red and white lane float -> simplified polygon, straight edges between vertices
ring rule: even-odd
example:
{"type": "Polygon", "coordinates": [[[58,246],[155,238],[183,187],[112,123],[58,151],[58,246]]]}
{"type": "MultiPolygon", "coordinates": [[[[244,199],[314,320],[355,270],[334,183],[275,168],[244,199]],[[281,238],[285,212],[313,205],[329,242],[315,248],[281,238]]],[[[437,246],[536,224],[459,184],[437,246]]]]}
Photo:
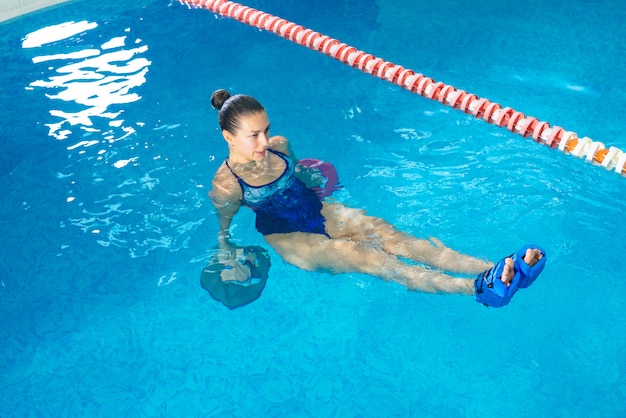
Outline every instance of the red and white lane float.
{"type": "Polygon", "coordinates": [[[626,153],[615,147],[611,146],[607,149],[604,144],[585,137],[579,138],[575,132],[567,131],[559,126],[552,126],[548,123],[510,108],[435,80],[411,70],[379,58],[334,39],[281,18],[231,1],[221,0],[180,0],[183,4],[193,7],[203,8],[219,15],[237,20],[254,27],[271,32],[288,40],[334,58],[350,66],[397,85],[412,92],[472,115],[489,123],[506,128],[512,132],[532,139],[539,143],[586,160],[587,162],[598,165],[622,175],[626,174],[626,153]]]}

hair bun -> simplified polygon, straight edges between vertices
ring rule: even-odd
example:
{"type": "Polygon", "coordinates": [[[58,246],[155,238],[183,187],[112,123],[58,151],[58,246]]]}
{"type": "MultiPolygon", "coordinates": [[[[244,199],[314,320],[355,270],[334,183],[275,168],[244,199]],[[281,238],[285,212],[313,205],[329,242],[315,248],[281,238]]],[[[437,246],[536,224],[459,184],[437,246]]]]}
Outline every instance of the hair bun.
{"type": "Polygon", "coordinates": [[[224,89],[221,89],[214,91],[211,97],[211,104],[213,108],[219,111],[222,107],[226,100],[231,97],[230,93],[226,90],[224,89]]]}

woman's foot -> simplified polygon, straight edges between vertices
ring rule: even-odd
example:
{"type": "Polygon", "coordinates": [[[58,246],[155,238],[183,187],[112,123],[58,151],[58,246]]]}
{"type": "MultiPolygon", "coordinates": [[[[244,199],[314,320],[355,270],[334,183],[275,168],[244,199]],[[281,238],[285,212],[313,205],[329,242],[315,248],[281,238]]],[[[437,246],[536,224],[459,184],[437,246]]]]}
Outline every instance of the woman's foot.
{"type": "Polygon", "coordinates": [[[544,250],[535,245],[526,245],[510,256],[502,259],[491,268],[479,274],[474,283],[474,289],[477,301],[487,306],[496,307],[501,307],[507,305],[518,289],[528,288],[540,274],[545,266],[546,262],[546,254],[544,250]]]}
{"type": "MultiPolygon", "coordinates": [[[[500,280],[508,286],[510,286],[515,274],[514,267],[514,263],[513,258],[509,257],[505,259],[505,265],[502,272],[500,280]]],[[[542,252],[538,249],[534,248],[528,248],[522,260],[531,267],[533,266],[543,258],[542,252]]]]}

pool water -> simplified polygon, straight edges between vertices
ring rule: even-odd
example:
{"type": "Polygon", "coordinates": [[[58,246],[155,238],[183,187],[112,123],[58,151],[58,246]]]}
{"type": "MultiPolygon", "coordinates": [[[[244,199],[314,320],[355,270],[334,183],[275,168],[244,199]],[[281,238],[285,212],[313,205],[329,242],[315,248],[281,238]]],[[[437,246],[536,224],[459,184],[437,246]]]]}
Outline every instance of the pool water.
{"type": "MultiPolygon", "coordinates": [[[[588,416],[617,417],[626,415],[626,312],[624,271],[626,180],[622,177],[406,91],[268,33],[173,2],[119,0],[114,6],[77,1],[0,25],[3,111],[0,162],[1,300],[0,416],[438,416],[588,416]],[[200,273],[215,249],[217,226],[207,193],[212,175],[226,154],[208,98],[217,87],[256,96],[267,108],[274,133],[289,137],[297,155],[333,161],[344,186],[334,197],[421,237],[435,236],[459,251],[495,260],[532,241],[548,251],[549,262],[540,279],[503,309],[487,309],[467,297],[420,294],[366,275],[309,273],[286,264],[273,252],[270,278],[260,300],[233,311],[214,301],[200,285],[200,273]]],[[[516,2],[404,1],[281,2],[244,3],[326,34],[375,55],[593,139],[626,150],[622,40],[626,8],[618,1],[525,2],[523,9],[516,2]]],[[[268,247],[252,227],[253,215],[243,209],[233,224],[233,235],[241,244],[268,247]]]]}

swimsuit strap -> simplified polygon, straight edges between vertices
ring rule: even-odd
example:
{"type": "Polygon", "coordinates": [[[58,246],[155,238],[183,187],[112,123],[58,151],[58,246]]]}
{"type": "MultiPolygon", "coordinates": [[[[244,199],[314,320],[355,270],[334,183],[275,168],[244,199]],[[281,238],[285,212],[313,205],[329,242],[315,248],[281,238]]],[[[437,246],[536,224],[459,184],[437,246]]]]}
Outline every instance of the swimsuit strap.
{"type": "Polygon", "coordinates": [[[225,165],[229,168],[230,171],[233,175],[238,181],[242,181],[240,177],[236,174],[230,166],[228,162],[228,157],[225,161],[225,165]]]}

